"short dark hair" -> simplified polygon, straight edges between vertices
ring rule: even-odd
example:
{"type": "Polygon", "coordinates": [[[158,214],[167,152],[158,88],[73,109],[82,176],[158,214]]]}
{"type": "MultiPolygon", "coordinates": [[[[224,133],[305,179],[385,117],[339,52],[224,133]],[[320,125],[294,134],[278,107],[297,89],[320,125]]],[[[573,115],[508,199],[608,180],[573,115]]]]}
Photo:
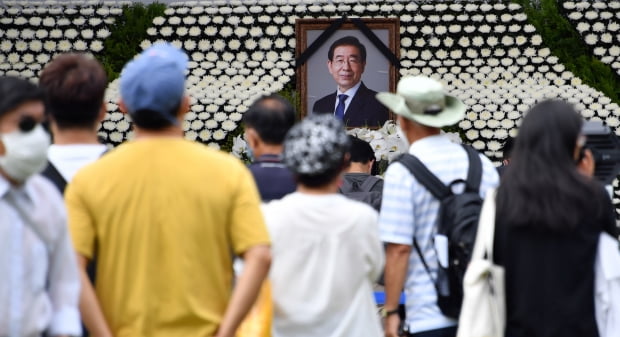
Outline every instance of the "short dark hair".
{"type": "Polygon", "coordinates": [[[350,162],[363,163],[365,164],[375,159],[375,155],[373,150],[369,143],[363,140],[351,135],[349,135],[351,145],[350,152],[350,162]]]}
{"type": "Polygon", "coordinates": [[[341,166],[332,167],[321,173],[317,174],[295,174],[296,181],[301,184],[308,187],[315,188],[321,187],[326,185],[333,181],[340,173],[342,173],[343,168],[347,166],[348,162],[345,157],[343,157],[341,166]]]}
{"type": "Polygon", "coordinates": [[[503,153],[503,160],[511,159],[510,158],[511,156],[514,143],[514,137],[509,136],[505,141],[503,145],[502,151],[503,153]]]}
{"type": "Polygon", "coordinates": [[[39,101],[44,102],[44,96],[42,90],[35,84],[25,79],[9,76],[0,76],[0,118],[6,113],[13,110],[24,103],[32,101],[39,101]]]}
{"type": "Polygon", "coordinates": [[[268,144],[282,144],[287,132],[295,124],[295,110],[291,103],[282,96],[275,94],[263,96],[257,99],[243,115],[243,123],[248,127],[255,129],[262,140],[268,144]]]}
{"type": "Polygon", "coordinates": [[[39,84],[45,93],[46,111],[60,128],[89,128],[94,126],[97,121],[104,98],[105,91],[107,86],[107,76],[101,64],[96,60],[83,54],[73,53],[61,54],[44,67],[40,75],[39,84]]]}
{"type": "Polygon", "coordinates": [[[328,60],[333,61],[334,52],[337,47],[342,46],[354,46],[359,50],[362,63],[366,63],[366,55],[367,55],[365,46],[354,36],[345,36],[333,42],[329,49],[328,54],[328,60]]]}

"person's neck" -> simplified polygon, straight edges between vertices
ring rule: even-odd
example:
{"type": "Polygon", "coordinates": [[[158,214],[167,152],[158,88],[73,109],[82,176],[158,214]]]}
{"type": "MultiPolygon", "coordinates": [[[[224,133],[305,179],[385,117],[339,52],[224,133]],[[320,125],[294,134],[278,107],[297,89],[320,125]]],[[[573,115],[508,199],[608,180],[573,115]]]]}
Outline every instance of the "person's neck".
{"type": "Polygon", "coordinates": [[[255,158],[258,158],[264,155],[281,155],[283,151],[283,145],[279,144],[278,145],[261,143],[261,144],[254,149],[253,150],[255,158]]]}
{"type": "Polygon", "coordinates": [[[87,144],[100,144],[96,131],[88,129],[65,129],[61,130],[57,130],[53,136],[55,145],[87,144]]]}
{"type": "Polygon", "coordinates": [[[370,172],[368,169],[368,164],[366,164],[355,162],[351,162],[348,169],[347,168],[347,173],[360,173],[369,174],[370,172]]]}
{"type": "Polygon", "coordinates": [[[337,193],[342,182],[342,175],[338,175],[338,177],[333,179],[330,183],[319,187],[309,187],[302,184],[297,184],[297,192],[308,194],[317,195],[332,194],[337,193]]]}
{"type": "Polygon", "coordinates": [[[416,128],[407,133],[407,137],[408,139],[410,144],[412,144],[417,141],[428,137],[439,135],[441,131],[439,128],[435,128],[425,127],[421,126],[423,127],[416,128]]]}
{"type": "Polygon", "coordinates": [[[12,178],[1,168],[0,169],[0,175],[5,179],[13,186],[17,187],[22,185],[26,182],[24,181],[20,182],[12,178]]]}
{"type": "Polygon", "coordinates": [[[183,138],[184,134],[182,129],[178,126],[170,126],[162,129],[154,130],[143,129],[139,127],[134,126],[134,135],[133,140],[140,140],[156,138],[183,138]]]}

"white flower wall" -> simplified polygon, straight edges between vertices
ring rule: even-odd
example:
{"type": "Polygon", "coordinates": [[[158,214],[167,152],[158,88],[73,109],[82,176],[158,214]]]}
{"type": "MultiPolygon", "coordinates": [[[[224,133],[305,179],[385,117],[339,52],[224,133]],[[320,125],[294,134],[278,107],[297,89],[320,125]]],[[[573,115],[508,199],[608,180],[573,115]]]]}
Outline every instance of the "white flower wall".
{"type": "MultiPolygon", "coordinates": [[[[393,17],[400,18],[401,29],[400,76],[424,74],[442,81],[450,92],[465,101],[469,108],[466,118],[459,125],[466,141],[498,163],[503,141],[510,135],[514,135],[524,112],[537,101],[546,98],[562,98],[574,104],[587,119],[602,119],[618,133],[620,108],[602,93],[586,85],[565,68],[545,45],[519,5],[503,3],[469,2],[449,2],[424,3],[389,1],[373,3],[301,1],[250,0],[223,2],[185,2],[170,5],[163,16],[155,18],[147,32],[149,38],[140,44],[143,49],[159,41],[168,41],[185,50],[191,59],[188,75],[187,88],[194,102],[184,124],[187,138],[200,141],[214,147],[223,145],[229,134],[238,128],[243,114],[254,99],[265,93],[277,92],[292,82],[295,75],[295,19],[300,18],[334,18],[343,16],[376,18],[393,17]]],[[[0,9],[0,56],[1,73],[36,78],[39,69],[56,53],[68,50],[100,51],[107,27],[121,11],[119,4],[90,2],[78,7],[56,5],[52,2],[47,5],[25,6],[16,4],[0,9]]],[[[117,144],[130,137],[130,122],[117,110],[118,86],[117,81],[111,83],[106,96],[109,112],[99,134],[112,144],[117,144]]],[[[605,21],[606,30],[614,29],[614,21],[605,21]]]]}
{"type": "Polygon", "coordinates": [[[562,6],[565,12],[566,17],[572,22],[586,43],[591,49],[593,54],[604,63],[608,64],[620,75],[620,1],[563,1],[562,6]]]}

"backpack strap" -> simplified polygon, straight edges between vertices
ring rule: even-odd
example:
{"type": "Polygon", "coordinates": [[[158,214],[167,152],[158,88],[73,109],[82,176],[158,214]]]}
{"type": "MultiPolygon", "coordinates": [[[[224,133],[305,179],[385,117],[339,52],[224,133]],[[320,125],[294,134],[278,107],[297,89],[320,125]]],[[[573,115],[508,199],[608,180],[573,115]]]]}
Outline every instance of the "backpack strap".
{"type": "Polygon", "coordinates": [[[469,166],[467,178],[467,186],[471,191],[478,192],[480,187],[482,176],[482,165],[479,154],[476,150],[469,146],[462,144],[463,147],[467,153],[468,156],[469,166]]]}
{"type": "Polygon", "coordinates": [[[442,200],[451,194],[451,190],[431,172],[428,169],[416,156],[406,153],[396,160],[404,165],[414,176],[437,200],[442,200]]]}
{"type": "Polygon", "coordinates": [[[371,192],[374,187],[381,181],[381,179],[373,176],[369,176],[359,187],[361,191],[366,192],[371,192]]]}
{"type": "Polygon", "coordinates": [[[57,188],[63,195],[67,184],[67,182],[54,165],[49,161],[44,170],[40,174],[49,179],[57,188]]]}

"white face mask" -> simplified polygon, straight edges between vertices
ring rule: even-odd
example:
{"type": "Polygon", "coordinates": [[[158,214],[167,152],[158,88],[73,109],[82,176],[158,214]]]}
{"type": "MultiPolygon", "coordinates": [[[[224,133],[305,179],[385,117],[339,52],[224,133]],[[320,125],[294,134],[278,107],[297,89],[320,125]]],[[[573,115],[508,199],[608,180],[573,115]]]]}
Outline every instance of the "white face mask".
{"type": "Polygon", "coordinates": [[[1,134],[0,138],[4,145],[5,151],[4,155],[0,157],[0,166],[8,176],[17,181],[22,182],[34,174],[41,172],[45,167],[47,163],[47,150],[50,144],[50,137],[40,124],[30,131],[24,132],[20,130],[6,134],[1,134]]]}
{"type": "Polygon", "coordinates": [[[406,135],[400,126],[400,125],[398,122],[396,125],[396,132],[398,136],[404,144],[407,150],[409,148],[410,144],[409,140],[407,139],[406,135]]]}

